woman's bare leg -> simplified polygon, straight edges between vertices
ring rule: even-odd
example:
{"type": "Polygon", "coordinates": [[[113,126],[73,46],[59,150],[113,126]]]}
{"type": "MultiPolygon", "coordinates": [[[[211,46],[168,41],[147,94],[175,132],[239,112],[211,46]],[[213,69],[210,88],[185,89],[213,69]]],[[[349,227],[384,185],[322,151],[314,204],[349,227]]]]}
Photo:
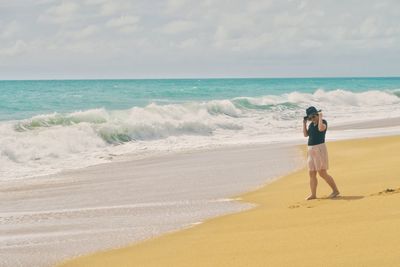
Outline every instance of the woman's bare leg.
{"type": "Polygon", "coordinates": [[[309,171],[310,180],[310,184],[311,194],[306,200],[316,199],[316,191],[318,183],[317,176],[317,171],[309,171]]]}
{"type": "Polygon", "coordinates": [[[333,191],[331,195],[328,197],[337,197],[335,196],[339,195],[339,191],[333,178],[333,177],[328,174],[326,170],[322,170],[318,171],[318,173],[328,184],[332,189],[333,191]]]}

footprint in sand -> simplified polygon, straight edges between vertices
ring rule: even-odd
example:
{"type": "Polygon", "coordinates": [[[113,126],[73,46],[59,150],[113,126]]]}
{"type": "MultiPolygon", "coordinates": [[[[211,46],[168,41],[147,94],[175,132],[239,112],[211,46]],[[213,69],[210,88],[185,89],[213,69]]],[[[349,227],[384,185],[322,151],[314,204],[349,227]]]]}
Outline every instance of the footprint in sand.
{"type": "MultiPolygon", "coordinates": [[[[341,195],[334,198],[329,198],[329,196],[324,196],[310,201],[298,202],[295,204],[288,206],[288,208],[293,209],[304,207],[307,208],[313,208],[318,206],[325,205],[330,203],[330,201],[350,201],[363,199],[366,196],[358,195],[349,195],[343,196],[341,195]]],[[[389,191],[387,192],[391,193],[395,193],[400,192],[400,188],[393,191],[392,190],[394,189],[388,189],[389,191]]]]}
{"type": "Polygon", "coordinates": [[[389,188],[386,189],[377,193],[371,194],[371,196],[384,196],[393,194],[400,193],[400,188],[395,189],[389,188]]]}
{"type": "Polygon", "coordinates": [[[310,204],[302,203],[297,203],[299,204],[294,204],[289,206],[288,208],[290,209],[294,209],[302,207],[311,208],[315,207],[313,206],[308,205],[310,204]]]}

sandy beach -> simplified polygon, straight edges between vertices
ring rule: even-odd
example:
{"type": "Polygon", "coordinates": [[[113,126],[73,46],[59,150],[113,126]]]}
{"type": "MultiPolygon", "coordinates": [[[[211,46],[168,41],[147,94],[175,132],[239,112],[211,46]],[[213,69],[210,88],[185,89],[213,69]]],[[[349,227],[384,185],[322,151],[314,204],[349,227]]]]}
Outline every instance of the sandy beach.
{"type": "MultiPolygon", "coordinates": [[[[307,169],[301,169],[257,190],[236,196],[244,203],[257,204],[255,208],[241,212],[217,217],[191,228],[168,234],[120,249],[116,249],[85,256],[62,263],[58,266],[248,266],[399,266],[400,235],[398,228],[400,221],[400,213],[398,209],[400,202],[400,167],[398,163],[400,147],[400,136],[366,138],[333,142],[327,142],[330,158],[330,173],[335,178],[342,195],[334,200],[325,198],[330,192],[328,185],[319,178],[318,199],[310,201],[303,200],[309,193],[307,169]]],[[[302,146],[304,154],[306,146],[302,146]]]]}

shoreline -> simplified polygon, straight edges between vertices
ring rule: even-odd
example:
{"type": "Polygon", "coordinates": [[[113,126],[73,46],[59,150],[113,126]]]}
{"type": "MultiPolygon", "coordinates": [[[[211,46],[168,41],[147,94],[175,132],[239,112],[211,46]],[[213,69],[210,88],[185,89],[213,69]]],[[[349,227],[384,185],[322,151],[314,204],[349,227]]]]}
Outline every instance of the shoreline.
{"type": "Polygon", "coordinates": [[[368,129],[374,129],[381,128],[398,127],[399,124],[400,126],[400,117],[391,117],[393,118],[376,119],[364,121],[357,121],[342,123],[339,125],[330,127],[331,130],[347,130],[368,129]]]}
{"type": "Polygon", "coordinates": [[[210,218],[251,208],[250,203],[241,203],[229,196],[253,190],[290,171],[294,168],[299,168],[300,154],[292,145],[269,144],[261,146],[239,146],[203,151],[195,151],[129,161],[121,161],[89,167],[80,170],[66,172],[21,182],[4,183],[0,184],[0,219],[3,223],[0,230],[6,233],[0,241],[0,265],[39,266],[51,266],[64,259],[101,250],[124,246],[173,231],[177,231],[193,226],[210,218]],[[267,171],[263,165],[271,166],[267,171]]]}
{"type": "MultiPolygon", "coordinates": [[[[143,168],[134,171],[129,166],[137,163],[146,165],[178,158],[185,160],[197,155],[215,155],[212,157],[218,161],[228,155],[241,151],[247,153],[253,150],[259,150],[276,147],[294,148],[304,143],[303,137],[291,142],[234,144],[225,146],[184,151],[175,151],[153,157],[136,158],[132,159],[128,158],[99,164],[80,169],[66,171],[53,175],[49,175],[23,180],[9,181],[0,183],[0,191],[5,194],[0,198],[3,202],[2,214],[0,218],[11,218],[19,225],[25,222],[25,219],[18,220],[23,217],[34,222],[36,218],[46,221],[54,217],[61,217],[57,223],[51,222],[53,226],[34,229],[31,234],[53,234],[57,235],[69,232],[74,236],[73,240],[79,240],[80,236],[91,235],[86,230],[82,231],[74,225],[79,221],[74,221],[74,217],[83,221],[94,214],[99,214],[105,218],[123,213],[141,211],[142,216],[144,211],[149,208],[158,213],[167,207],[175,208],[181,214],[187,213],[191,216],[207,206],[210,210],[205,217],[198,216],[184,221],[179,228],[160,227],[161,233],[143,235],[128,237],[127,232],[132,231],[132,227],[127,225],[123,226],[125,236],[120,238],[126,238],[124,243],[115,243],[107,245],[106,249],[121,248],[134,242],[138,243],[173,232],[180,231],[202,223],[212,218],[217,218],[233,213],[240,213],[244,210],[253,208],[254,204],[240,201],[242,195],[259,189],[282,177],[281,173],[267,175],[258,173],[258,185],[248,187],[241,185],[237,194],[234,192],[206,201],[191,200],[187,203],[163,198],[157,201],[148,198],[144,201],[121,198],[118,194],[108,197],[111,202],[97,201],[97,197],[90,192],[98,192],[103,186],[105,194],[109,188],[117,188],[113,183],[121,183],[126,186],[128,181],[124,176],[129,177],[130,172],[143,172],[143,168]],[[77,200],[66,201],[67,197],[60,202],[57,194],[65,195],[69,193],[76,194],[77,200]],[[104,179],[97,180],[97,176],[114,175],[121,177],[116,181],[104,179]],[[16,202],[23,201],[37,203],[27,207],[16,202]],[[49,199],[52,203],[43,205],[42,199],[49,199]],[[83,202],[77,206],[69,204],[79,202],[80,198],[83,202]],[[12,200],[10,207],[6,206],[8,200],[12,200]],[[58,224],[65,224],[65,227],[54,227],[58,224]],[[186,208],[192,205],[193,210],[186,208]],[[156,207],[160,207],[160,211],[156,211],[156,207]],[[222,153],[218,157],[215,153],[222,153]],[[14,198],[7,198],[7,194],[14,198]],[[95,198],[88,202],[88,198],[95,198]],[[13,206],[16,207],[12,213],[13,206]]],[[[379,128],[374,132],[367,127],[364,133],[360,130],[356,131],[372,138],[375,135],[396,135],[397,128],[379,128]]],[[[338,137],[333,130],[328,139],[333,143],[343,139],[350,140],[358,137],[350,137],[346,134],[338,137]]],[[[256,156],[244,155],[240,152],[240,157],[246,161],[253,159],[257,160],[266,153],[256,156]]],[[[20,251],[16,250],[12,253],[28,255],[31,250],[24,248],[23,242],[19,242],[22,246],[20,251]]],[[[99,246],[91,249],[80,255],[85,255],[94,251],[104,251],[105,247],[99,246]]],[[[197,169],[200,165],[206,168],[213,168],[209,163],[201,164],[192,162],[192,167],[197,169]]],[[[114,237],[104,235],[104,239],[98,243],[107,244],[114,237]]],[[[12,229],[18,238],[23,237],[17,227],[12,229]]],[[[61,257],[69,259],[77,255],[69,252],[61,257]]],[[[248,173],[242,179],[254,178],[254,174],[248,173]]],[[[56,256],[50,263],[60,262],[60,257],[56,256]]],[[[217,186],[221,188],[228,181],[221,179],[222,183],[217,186]]],[[[227,162],[214,165],[218,168],[229,163],[227,162]]],[[[213,172],[212,176],[220,178],[219,172],[213,172]]],[[[304,164],[303,158],[296,164],[304,164]]],[[[102,224],[105,225],[110,223],[105,219],[102,224]]],[[[264,172],[266,167],[262,167],[259,172],[264,172]]],[[[171,174],[180,172],[176,168],[171,174]]],[[[209,184],[208,189],[216,187],[209,184]]],[[[180,163],[176,166],[187,166],[180,163]]],[[[141,191],[152,191],[148,188],[141,191]]],[[[292,169],[296,168],[292,161],[292,169]]],[[[126,222],[133,219],[125,218],[126,222]]],[[[123,192],[128,192],[122,187],[123,192]]],[[[58,253],[64,253],[60,249],[58,253]]],[[[389,119],[384,122],[390,123],[389,119]]],[[[42,266],[49,266],[49,263],[42,266]]],[[[159,180],[154,184],[159,184],[159,180]]]]}
{"type": "MultiPolygon", "coordinates": [[[[69,169],[59,170],[42,175],[29,176],[12,179],[0,180],[0,186],[15,183],[30,181],[34,182],[38,180],[79,171],[89,168],[101,167],[105,165],[112,164],[119,162],[131,162],[139,160],[154,159],[178,155],[182,155],[194,153],[199,153],[217,150],[223,150],[247,148],[272,145],[299,145],[304,144],[304,139],[300,134],[296,136],[280,136],[280,140],[260,140],[249,142],[238,142],[237,140],[233,142],[229,142],[217,145],[213,143],[207,144],[194,148],[183,148],[176,150],[151,150],[140,153],[109,154],[109,157],[102,157],[102,159],[110,158],[103,162],[96,163],[69,169]]],[[[337,125],[329,126],[329,136],[326,138],[332,141],[384,136],[397,135],[400,131],[400,117],[394,117],[377,120],[368,120],[345,122],[338,123],[337,125]]],[[[301,132],[300,127],[297,132],[301,132]]]]}
{"type": "MultiPolygon", "coordinates": [[[[399,262],[390,248],[399,247],[400,241],[394,227],[400,222],[400,214],[392,213],[393,209],[400,201],[400,185],[396,176],[400,175],[400,168],[396,162],[396,153],[400,148],[400,135],[385,137],[374,137],[349,140],[328,142],[328,149],[332,168],[330,172],[337,182],[342,195],[335,200],[319,199],[311,201],[302,201],[308,192],[306,169],[298,170],[256,190],[234,196],[242,202],[256,204],[256,208],[236,213],[212,218],[195,227],[164,235],[120,249],[113,249],[80,257],[61,263],[56,266],[117,266],[132,263],[142,266],[185,266],[189,264],[193,266],[239,266],[262,266],[267,263],[273,266],[301,266],[320,265],[322,261],[325,266],[375,266],[378,262],[383,266],[393,266],[399,262]],[[369,249],[360,252],[358,248],[367,242],[377,242],[387,249],[378,255],[369,249]],[[345,169],[347,174],[351,174],[352,180],[343,178],[345,169]],[[384,180],[374,179],[374,174],[385,176],[384,180]],[[348,169],[349,160],[355,169],[348,169]],[[324,261],[324,257],[330,257],[330,262],[324,261]],[[310,234],[318,238],[310,240],[310,234]],[[291,252],[283,256],[286,250],[291,252]]],[[[326,192],[328,187],[320,178],[318,191],[326,192]]]]}

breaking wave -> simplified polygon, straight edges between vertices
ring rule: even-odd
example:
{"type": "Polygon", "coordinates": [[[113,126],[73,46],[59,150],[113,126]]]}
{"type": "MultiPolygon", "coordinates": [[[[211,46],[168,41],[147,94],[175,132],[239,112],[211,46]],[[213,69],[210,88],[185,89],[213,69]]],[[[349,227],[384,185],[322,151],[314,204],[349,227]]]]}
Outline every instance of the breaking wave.
{"type": "Polygon", "coordinates": [[[0,163],[3,176],[27,176],[48,171],[57,171],[65,167],[80,167],[104,161],[110,153],[115,153],[115,147],[126,144],[138,143],[124,150],[124,153],[137,148],[147,149],[152,145],[172,150],[178,147],[190,148],[209,143],[218,144],[240,140],[250,142],[256,138],[279,138],[280,134],[295,135],[301,126],[300,121],[307,106],[314,105],[323,110],[329,119],[339,121],[364,118],[368,119],[385,117],[388,113],[400,116],[400,91],[367,91],[358,93],[339,89],[331,91],[318,90],[313,93],[294,92],[280,95],[270,95],[258,97],[246,97],[198,102],[187,102],[175,104],[160,104],[152,103],[144,107],[134,107],[124,110],[107,110],[103,108],[67,113],[57,113],[38,115],[26,120],[0,122],[0,163]]]}

